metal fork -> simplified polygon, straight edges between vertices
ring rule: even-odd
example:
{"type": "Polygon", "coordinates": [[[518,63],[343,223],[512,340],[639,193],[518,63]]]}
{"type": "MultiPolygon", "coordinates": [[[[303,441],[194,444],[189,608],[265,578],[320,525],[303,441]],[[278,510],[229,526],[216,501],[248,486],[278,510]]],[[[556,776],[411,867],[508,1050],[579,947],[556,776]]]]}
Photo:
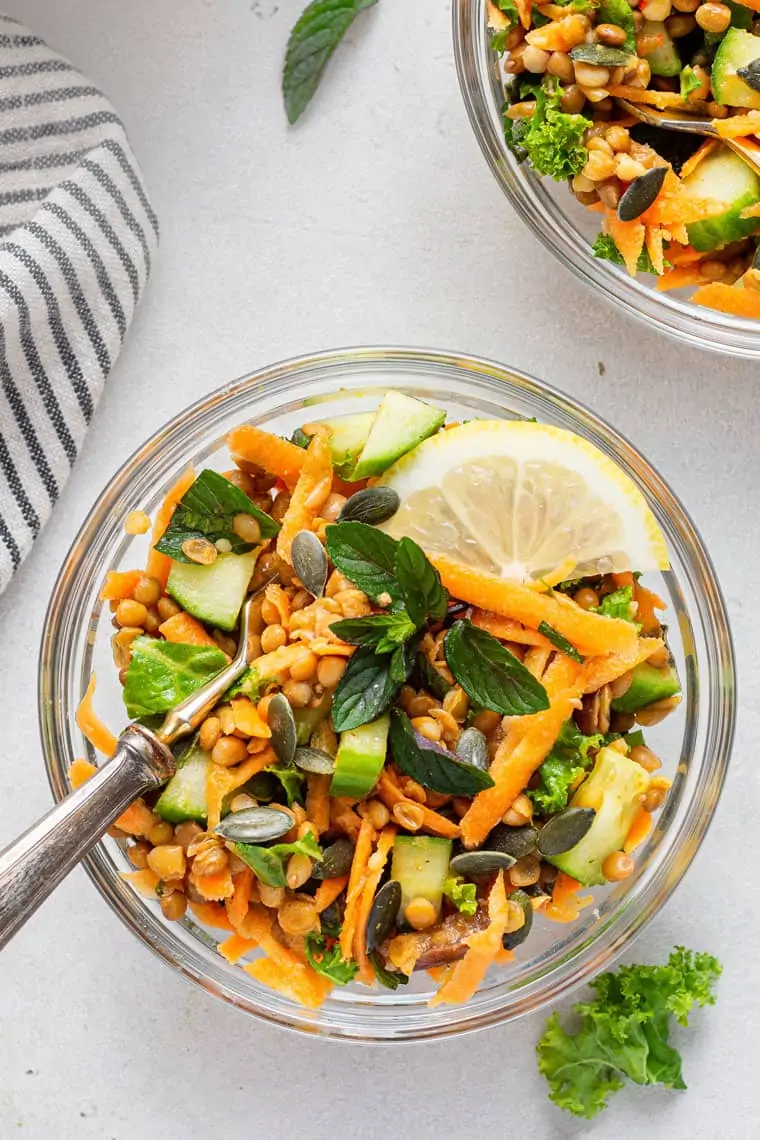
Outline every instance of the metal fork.
{"type": "Polygon", "coordinates": [[[248,596],[241,611],[238,653],[229,664],[188,698],[168,712],[161,727],[154,733],[138,723],[131,723],[121,735],[114,755],[81,787],[70,794],[39,821],[0,853],[0,949],[6,944],[69,872],[101,838],[107,829],[138,796],[160,786],[174,774],[177,766],[169,746],[194,731],[230,685],[240,677],[248,666],[250,618],[252,603],[276,577],[272,576],[260,589],[248,596]]]}
{"type": "Polygon", "coordinates": [[[748,138],[723,138],[718,133],[711,119],[676,111],[665,112],[636,104],[622,98],[615,98],[618,106],[632,116],[643,122],[663,129],[718,138],[730,149],[743,158],[745,162],[760,174],[760,145],[748,138]]]}

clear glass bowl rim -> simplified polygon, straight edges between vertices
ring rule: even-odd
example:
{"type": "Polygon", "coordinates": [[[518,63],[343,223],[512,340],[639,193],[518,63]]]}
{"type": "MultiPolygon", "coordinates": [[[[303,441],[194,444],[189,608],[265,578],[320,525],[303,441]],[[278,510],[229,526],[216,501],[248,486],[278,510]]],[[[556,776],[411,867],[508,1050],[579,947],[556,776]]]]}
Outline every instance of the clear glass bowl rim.
{"type": "Polygon", "coordinates": [[[506,197],[533,234],[579,279],[642,323],[691,346],[749,359],[760,357],[760,323],[736,318],[684,302],[667,293],[658,293],[620,268],[592,256],[588,241],[576,228],[571,219],[550,196],[543,184],[544,180],[515,159],[505,144],[500,110],[503,103],[503,91],[493,63],[486,26],[486,0],[452,0],[453,45],[459,83],[469,120],[487,163],[506,197]]]}
{"type": "MultiPolygon", "coordinates": [[[[588,409],[554,388],[493,361],[475,356],[404,347],[356,347],[318,353],[282,361],[236,380],[199,400],[155,432],[121,467],[95,502],[72,545],[62,567],[48,607],[42,634],[38,693],[40,730],[48,779],[56,802],[68,793],[66,770],[75,753],[70,738],[74,709],[68,706],[61,677],[77,666],[70,616],[94,570],[86,568],[88,557],[97,563],[98,537],[115,506],[129,501],[128,490],[143,464],[168,449],[176,461],[208,436],[213,419],[228,405],[246,395],[253,415],[257,390],[285,396],[289,385],[334,375],[336,389],[357,367],[387,376],[404,370],[438,383],[445,394],[446,374],[477,386],[481,395],[495,396],[507,405],[511,390],[543,406],[616,459],[646,485],[648,495],[675,528],[680,555],[698,584],[697,609],[707,642],[703,691],[709,712],[699,794],[692,797],[665,859],[658,850],[654,872],[640,891],[635,883],[601,933],[588,938],[574,957],[522,989],[506,993],[502,1006],[469,1016],[467,1006],[448,1007],[449,1020],[432,1026],[404,1027],[404,1006],[398,1008],[398,1026],[381,1034],[322,1023],[286,1002],[280,1011],[265,1010],[245,992],[245,984],[232,982],[221,966],[210,965],[198,951],[176,942],[136,893],[119,891],[118,871],[102,843],[84,859],[85,869],[104,898],[131,930],[160,958],[209,992],[262,1019],[284,1027],[367,1044],[438,1038],[484,1028],[534,1011],[587,981],[622,951],[662,907],[684,874],[704,838],[725,778],[735,725],[734,653],[725,607],[712,564],[687,513],[662,479],[628,441],[588,409]]],[[[100,562],[98,582],[107,566],[100,562]]]]}

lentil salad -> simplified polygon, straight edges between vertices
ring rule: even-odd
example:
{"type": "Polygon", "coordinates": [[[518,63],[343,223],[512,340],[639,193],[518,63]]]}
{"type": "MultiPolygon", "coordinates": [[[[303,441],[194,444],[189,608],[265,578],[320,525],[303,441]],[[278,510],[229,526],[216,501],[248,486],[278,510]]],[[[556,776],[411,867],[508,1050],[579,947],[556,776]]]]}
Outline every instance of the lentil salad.
{"type": "Polygon", "coordinates": [[[692,302],[751,319],[760,318],[760,260],[756,255],[756,235],[760,227],[760,175],[730,147],[735,140],[753,154],[759,149],[754,135],[760,130],[760,50],[755,1],[665,0],[570,0],[566,3],[532,3],[527,0],[487,0],[493,47],[501,53],[506,95],[504,118],[507,143],[520,162],[527,159],[537,172],[567,183],[578,202],[599,216],[600,232],[592,247],[594,255],[624,266],[629,274],[653,273],[658,292],[696,286],[692,302]],[[637,120],[621,106],[621,99],[649,111],[711,119],[717,138],[673,132],[637,120]]]}
{"type": "MultiPolygon", "coordinates": [[[[507,962],[538,921],[572,922],[593,899],[583,889],[626,878],[669,787],[641,733],[676,707],[680,688],[657,611],[662,605],[611,547],[593,568],[589,543],[574,562],[537,562],[531,579],[506,579],[482,567],[483,552],[462,551],[449,524],[443,546],[425,530],[439,508],[429,489],[410,491],[420,469],[432,471],[453,448],[462,472],[464,452],[491,439],[538,457],[550,446],[577,447],[577,437],[529,424],[444,425],[444,412],[390,392],[377,414],[303,426],[288,442],[244,424],[227,439],[234,466],[224,474],[186,471],[156,516],[147,568],[109,574],[102,593],[114,612],[114,653],[129,717],[151,721],[218,671],[237,650],[236,617],[246,593],[264,588],[253,605],[249,671],[205,720],[161,794],[135,802],[116,824],[135,870],[126,876],[172,920],[190,913],[207,926],[222,930],[219,952],[262,982],[311,1007],[323,1002],[333,986],[355,982],[396,988],[416,970],[428,969],[440,986],[435,1002],[466,1002],[492,963],[507,962]]],[[[85,733],[105,753],[116,743],[93,714],[93,680],[77,717],[85,733]]],[[[126,522],[132,534],[146,530],[151,521],[133,512],[126,522]]],[[[77,784],[93,770],[78,760],[70,776],[77,784]]]]}

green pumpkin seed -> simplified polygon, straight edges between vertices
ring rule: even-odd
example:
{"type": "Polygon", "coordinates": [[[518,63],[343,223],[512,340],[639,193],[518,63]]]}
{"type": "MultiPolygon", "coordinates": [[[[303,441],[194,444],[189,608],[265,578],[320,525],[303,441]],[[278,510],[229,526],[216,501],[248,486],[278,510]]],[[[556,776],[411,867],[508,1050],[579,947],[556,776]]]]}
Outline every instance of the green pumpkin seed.
{"type": "Polygon", "coordinates": [[[298,747],[295,752],[294,760],[295,766],[305,772],[320,775],[333,775],[335,768],[335,759],[326,752],[321,749],[310,747],[298,747]]]}
{"type": "Polygon", "coordinates": [[[522,906],[525,917],[525,921],[522,927],[513,932],[504,934],[502,938],[503,949],[511,950],[517,947],[527,939],[532,926],[534,913],[530,897],[522,890],[517,890],[509,896],[510,900],[522,906]]]}
{"type": "Polygon", "coordinates": [[[246,786],[251,795],[260,803],[267,804],[275,799],[282,786],[278,778],[271,773],[266,771],[262,771],[254,776],[246,786]]]}
{"type": "Polygon", "coordinates": [[[461,760],[485,771],[489,769],[490,761],[486,736],[481,731],[473,727],[469,727],[463,731],[457,742],[455,751],[457,756],[461,760]]]}
{"type": "Polygon", "coordinates": [[[597,813],[591,808],[569,807],[547,821],[539,833],[537,846],[540,854],[546,857],[552,857],[568,851],[581,841],[592,825],[597,813]]]}
{"type": "Polygon", "coordinates": [[[215,832],[218,836],[235,842],[250,843],[261,843],[277,839],[293,828],[294,818],[292,814],[274,806],[258,806],[231,813],[216,827],[215,832]]]}
{"type": "Polygon", "coordinates": [[[325,848],[322,859],[314,864],[312,875],[315,879],[322,880],[340,877],[349,873],[353,860],[354,846],[348,838],[341,838],[325,848]]]}
{"type": "Polygon", "coordinates": [[[293,711],[287,699],[282,693],[278,693],[272,699],[268,706],[267,717],[268,724],[271,731],[271,744],[280,763],[286,766],[292,766],[297,746],[297,729],[293,711]]]}
{"type": "Polygon", "coordinates": [[[609,47],[596,43],[583,43],[573,48],[569,53],[572,60],[609,68],[614,68],[620,66],[625,66],[631,61],[631,53],[620,49],[609,47]]]}
{"type": "Polygon", "coordinates": [[[373,953],[384,941],[396,924],[402,897],[402,889],[400,883],[395,880],[390,880],[377,892],[367,921],[366,932],[366,949],[368,954],[373,953]]]}
{"type": "Polygon", "coordinates": [[[516,860],[511,856],[503,852],[486,849],[459,854],[451,860],[450,867],[453,872],[469,880],[473,879],[484,878],[503,870],[507,870],[515,864],[516,860]]]}
{"type": "Polygon", "coordinates": [[[363,489],[357,492],[346,501],[338,517],[338,522],[351,521],[358,521],[371,525],[378,525],[390,519],[398,511],[400,504],[400,498],[397,492],[388,486],[375,486],[363,489]]]}
{"type": "Polygon", "coordinates": [[[304,588],[316,598],[322,597],[326,583],[328,571],[328,559],[324,548],[316,534],[307,530],[301,530],[294,537],[291,549],[291,562],[297,576],[303,584],[304,588]]]}
{"type": "Polygon", "coordinates": [[[666,166],[658,166],[651,169],[632,181],[620,199],[617,209],[617,214],[620,221],[627,222],[633,221],[646,211],[653,204],[660,192],[668,169],[666,166]]]}
{"type": "Polygon", "coordinates": [[[535,851],[538,839],[538,830],[530,825],[516,827],[500,824],[491,831],[484,845],[488,850],[505,852],[517,860],[535,851]]]}
{"type": "Polygon", "coordinates": [[[737,75],[750,87],[756,91],[760,91],[760,59],[754,59],[747,65],[737,70],[737,75]]]}

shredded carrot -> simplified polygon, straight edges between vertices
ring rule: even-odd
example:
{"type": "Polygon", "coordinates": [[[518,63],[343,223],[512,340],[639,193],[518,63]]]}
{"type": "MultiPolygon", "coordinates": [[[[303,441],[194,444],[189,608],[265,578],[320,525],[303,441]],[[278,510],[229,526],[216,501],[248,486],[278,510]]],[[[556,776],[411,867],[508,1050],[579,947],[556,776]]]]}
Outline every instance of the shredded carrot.
{"type": "Polygon", "coordinates": [[[687,245],[682,247],[671,246],[668,251],[668,259],[673,267],[677,267],[689,264],[703,260],[706,256],[705,252],[698,251],[687,245]]]}
{"type": "Polygon", "coordinates": [[[195,473],[191,464],[168,492],[156,515],[151,536],[151,549],[146,568],[146,574],[157,579],[165,586],[171,569],[171,559],[166,555],[154,549],[156,544],[164,534],[171,521],[175,508],[195,480],[195,473]]]}
{"type": "Polygon", "coordinates": [[[330,798],[330,826],[339,830],[353,840],[357,838],[362,820],[353,809],[353,801],[347,798],[330,798]]]}
{"type": "Polygon", "coordinates": [[[146,837],[156,825],[158,818],[140,797],[132,803],[115,821],[115,826],[126,834],[137,837],[146,837]]]}
{"type": "Polygon", "coordinates": [[[189,909],[198,921],[204,925],[234,933],[223,905],[217,902],[196,902],[192,900],[188,900],[189,909]]]}
{"type": "Polygon", "coordinates": [[[308,647],[312,652],[318,656],[333,656],[350,657],[355,651],[356,647],[339,641],[328,641],[320,638],[316,638],[308,641],[308,647]]]}
{"type": "MultiPolygon", "coordinates": [[[[712,119],[712,124],[721,138],[736,138],[760,133],[760,112],[751,109],[748,113],[734,116],[724,119],[712,119]]],[[[743,0],[748,7],[755,7],[748,4],[743,0]]]]}
{"type": "Polygon", "coordinates": [[[219,648],[217,644],[197,619],[184,612],[180,612],[163,622],[159,627],[159,631],[167,641],[202,647],[208,647],[219,648]]]}
{"type": "Polygon", "coordinates": [[[331,452],[326,432],[319,432],[313,436],[305,454],[303,466],[281,525],[276,547],[278,556],[290,563],[293,538],[300,530],[309,529],[318,516],[332,489],[333,472],[331,452]]]}
{"type": "MultiPolygon", "coordinates": [[[[681,168],[680,175],[682,180],[687,178],[694,172],[704,159],[716,149],[719,144],[717,139],[711,138],[707,138],[700,146],[683,164],[681,168]]],[[[672,260],[669,252],[668,259],[672,260]]]]}
{"type": "Polygon", "coordinates": [[[528,670],[536,679],[540,680],[543,674],[552,651],[552,648],[536,647],[532,647],[526,652],[523,663],[528,670]]]}
{"type": "Polygon", "coordinates": [[[73,788],[77,789],[83,785],[87,780],[97,772],[97,767],[83,758],[78,758],[73,761],[68,770],[68,778],[73,788]]]}
{"type": "Polygon", "coordinates": [[[432,1007],[442,1004],[456,1004],[468,1001],[473,996],[502,947],[502,938],[506,930],[508,914],[508,905],[503,872],[497,875],[489,894],[488,903],[489,925],[485,930],[474,933],[467,939],[468,948],[463,958],[457,963],[450,977],[439,989],[428,1004],[432,1007]]]}
{"type": "Polygon", "coordinates": [[[211,832],[220,822],[223,801],[225,797],[243,785],[260,771],[276,763],[277,759],[273,749],[269,746],[261,752],[250,757],[234,768],[226,768],[214,763],[209,765],[206,782],[207,827],[211,832]]]}
{"type": "Polygon", "coordinates": [[[142,571],[132,570],[123,572],[111,571],[106,575],[106,579],[99,596],[104,601],[131,599],[136,585],[143,575],[142,571]]]}
{"type": "Polygon", "coordinates": [[[301,448],[275,435],[251,425],[242,425],[232,430],[227,437],[227,446],[234,459],[252,463],[260,467],[269,474],[278,476],[290,490],[295,486],[303,466],[306,452],[301,448]]]}
{"type": "MultiPolygon", "coordinates": [[[[577,44],[578,26],[576,22],[577,17],[573,14],[560,19],[551,21],[538,28],[534,28],[527,33],[526,40],[530,45],[550,52],[555,51],[566,53],[577,44]]],[[[527,0],[523,7],[527,12],[526,18],[530,21],[531,3],[527,0]]],[[[524,27],[530,27],[528,22],[524,27]]]]}
{"type": "Polygon", "coordinates": [[[581,888],[581,883],[577,880],[564,872],[560,871],[557,876],[552,891],[552,899],[557,903],[563,903],[574,897],[581,888]]]}
{"type": "Polygon", "coordinates": [[[681,288],[701,285],[705,281],[700,261],[678,265],[674,264],[672,269],[666,269],[662,276],[657,279],[656,286],[657,291],[670,291],[681,288]]]}
{"type": "Polygon", "coordinates": [[[85,737],[94,748],[107,756],[112,756],[116,749],[118,741],[114,735],[97,716],[93,707],[93,700],[96,684],[96,675],[92,673],[86,691],[77,709],[76,716],[76,722],[85,737]]]}
{"type": "Polygon", "coordinates": [[[701,286],[691,297],[691,302],[726,313],[749,319],[760,319],[760,291],[747,289],[737,286],[730,286],[720,283],[712,283],[701,286]]]}
{"type": "Polygon", "coordinates": [[[606,214],[606,230],[612,238],[625,263],[626,269],[630,276],[635,276],[638,270],[638,260],[643,249],[646,236],[646,226],[638,219],[627,222],[621,221],[614,210],[608,210],[606,214]]]}
{"type": "Polygon", "coordinates": [[[645,841],[649,835],[653,827],[653,818],[650,812],[642,807],[640,807],[630,827],[623,845],[624,852],[631,853],[645,841]]]}
{"type": "Polygon", "coordinates": [[[460,834],[460,828],[450,820],[431,809],[419,804],[405,796],[385,769],[379,777],[376,793],[383,803],[391,809],[398,803],[413,805],[417,808],[422,808],[423,816],[421,830],[429,833],[447,838],[458,838],[460,834]]]}
{"type": "Polygon", "coordinates": [[[515,4],[522,26],[527,30],[531,27],[532,0],[515,0],[515,4]]]}
{"type": "Polygon", "coordinates": [[[354,941],[354,957],[359,967],[358,979],[368,985],[372,985],[374,980],[374,972],[367,956],[366,945],[366,927],[379,883],[389,854],[392,849],[397,829],[394,825],[386,825],[380,834],[375,852],[371,858],[371,864],[358,902],[356,927],[354,941]]]}
{"type": "Polygon", "coordinates": [[[222,870],[212,874],[194,877],[192,881],[197,892],[207,901],[220,901],[232,898],[234,891],[234,886],[231,871],[227,867],[222,870]]]}
{"type": "Polygon", "coordinates": [[[320,913],[329,907],[340,895],[346,888],[350,877],[346,875],[330,879],[323,880],[320,884],[314,897],[314,901],[317,912],[320,913]]]}
{"type": "Polygon", "coordinates": [[[308,773],[307,778],[306,815],[313,825],[319,836],[330,827],[330,800],[329,791],[331,780],[330,775],[322,775],[315,773],[308,773]]]}
{"type": "Polygon", "coordinates": [[[426,972],[437,985],[442,986],[453,974],[455,963],[450,963],[428,968],[426,972]]]}
{"type": "Polygon", "coordinates": [[[228,939],[217,945],[217,949],[221,956],[224,957],[229,964],[234,965],[238,963],[247,953],[256,948],[257,944],[255,941],[244,938],[237,934],[232,934],[228,939]]]}
{"type": "Polygon", "coordinates": [[[660,622],[655,611],[666,609],[666,603],[657,595],[636,581],[634,585],[634,600],[637,605],[636,621],[641,627],[643,633],[649,635],[658,633],[660,629],[660,622]]]}
{"type": "Polygon", "coordinates": [[[270,739],[272,734],[268,725],[249,698],[245,696],[231,698],[230,704],[232,709],[236,729],[251,737],[266,739],[270,739]]]}
{"type": "Polygon", "coordinates": [[[640,103],[651,104],[660,109],[665,109],[677,107],[688,109],[679,94],[672,92],[665,92],[633,87],[623,84],[612,86],[607,88],[609,95],[618,98],[622,98],[634,103],[640,103]]]}
{"type": "Polygon", "coordinates": [[[283,966],[270,958],[260,958],[243,966],[244,970],[259,982],[308,1008],[316,1009],[324,1003],[332,988],[330,980],[317,974],[304,966],[299,970],[283,966]]]}
{"type": "Polygon", "coordinates": [[[233,875],[234,892],[231,899],[226,906],[228,917],[232,925],[236,930],[247,914],[249,905],[254,876],[253,870],[247,867],[233,875]]]}
{"type": "Polygon", "coordinates": [[[148,867],[144,869],[120,873],[122,878],[127,881],[144,897],[152,899],[158,899],[156,888],[160,880],[158,875],[148,867]]]}
{"type": "Polygon", "coordinates": [[[743,209],[740,214],[741,220],[746,220],[756,218],[760,218],[760,201],[743,209]]]}
{"type": "Polygon", "coordinates": [[[372,849],[374,830],[368,817],[364,817],[361,824],[350,871],[343,925],[340,937],[341,953],[346,960],[352,956],[360,897],[368,873],[367,866],[372,849]]]}
{"type": "Polygon", "coordinates": [[[281,586],[276,583],[272,583],[266,587],[265,594],[265,599],[276,607],[279,617],[279,622],[287,632],[290,624],[290,599],[281,586]]]}
{"type": "Polygon", "coordinates": [[[760,0],[737,0],[741,5],[750,9],[754,11],[760,12],[760,0]]]}
{"type": "Polygon", "coordinates": [[[502,948],[497,954],[494,959],[494,964],[499,965],[507,965],[514,961],[515,953],[502,947],[502,948]]]}
{"type": "Polygon", "coordinates": [[[665,646],[661,639],[653,637],[639,638],[631,652],[624,654],[611,654],[590,659],[584,664],[584,693],[588,694],[596,691],[606,684],[610,684],[646,660],[665,646]]]}
{"type": "Polygon", "coordinates": [[[663,229],[658,225],[646,226],[646,235],[645,239],[646,247],[655,270],[658,275],[663,275],[664,268],[663,229]]]}
{"type": "Polygon", "coordinates": [[[583,610],[574,602],[560,594],[550,596],[538,593],[522,585],[479,572],[455,562],[446,556],[437,556],[432,559],[440,573],[443,583],[453,596],[476,605],[484,605],[493,612],[519,621],[524,625],[536,630],[543,620],[586,655],[613,652],[623,652],[635,643],[636,631],[632,623],[583,610]]]}
{"type": "Polygon", "coordinates": [[[475,608],[470,619],[474,625],[490,633],[497,638],[517,644],[540,647],[547,649],[553,648],[551,642],[543,635],[532,629],[528,629],[520,623],[494,613],[475,608]]]}

